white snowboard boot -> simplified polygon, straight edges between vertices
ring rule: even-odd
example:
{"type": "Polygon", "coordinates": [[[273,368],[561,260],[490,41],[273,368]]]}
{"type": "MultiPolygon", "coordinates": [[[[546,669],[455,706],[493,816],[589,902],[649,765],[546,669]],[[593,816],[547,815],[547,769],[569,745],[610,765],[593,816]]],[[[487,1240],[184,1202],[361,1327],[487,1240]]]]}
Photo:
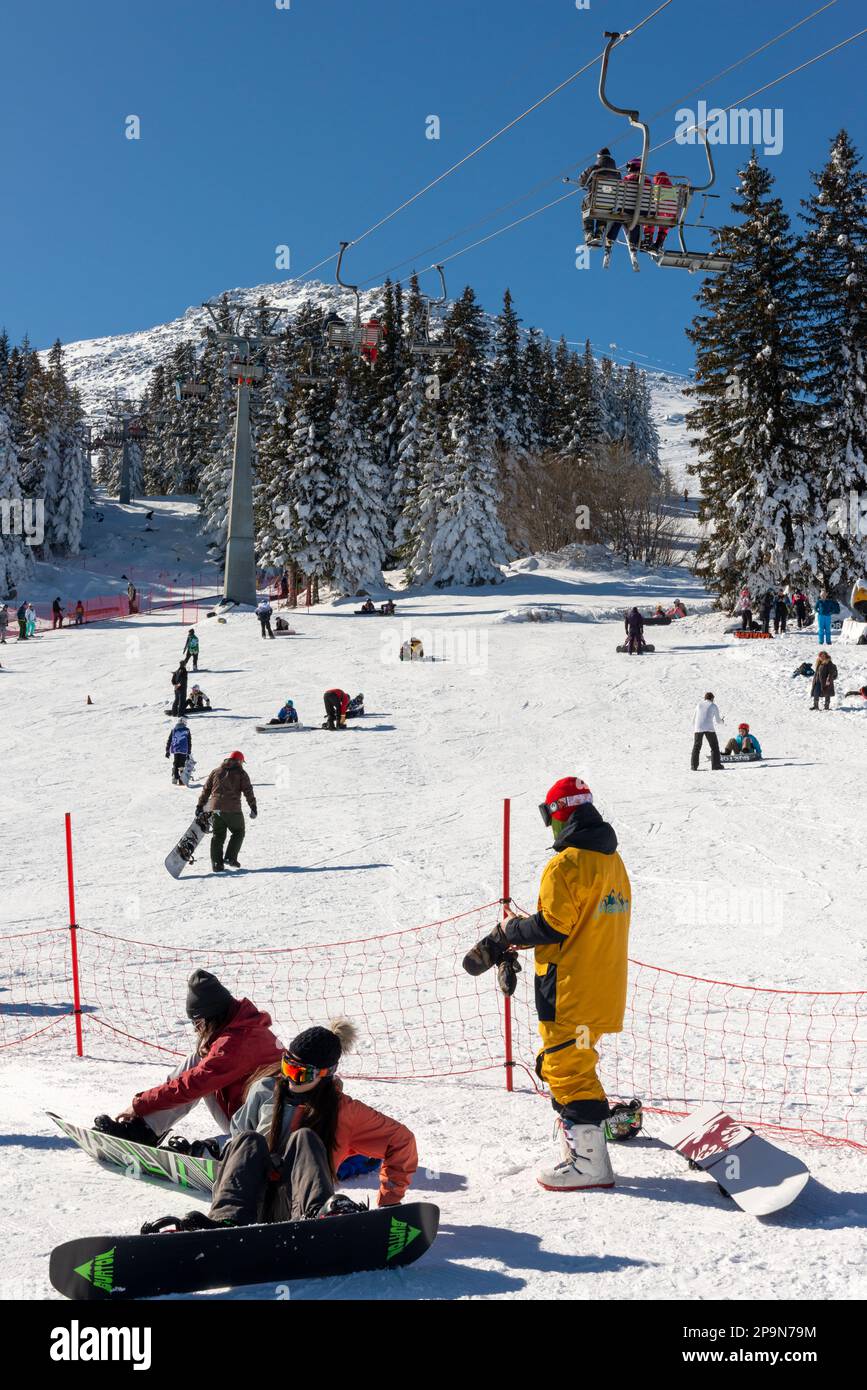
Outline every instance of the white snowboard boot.
{"type": "Polygon", "coordinates": [[[571,1191],[589,1188],[605,1188],[614,1186],[615,1179],[608,1152],[604,1124],[578,1124],[560,1119],[558,1123],[562,1161],[554,1165],[543,1167],[537,1174],[537,1181],[544,1189],[552,1191],[571,1191]]]}

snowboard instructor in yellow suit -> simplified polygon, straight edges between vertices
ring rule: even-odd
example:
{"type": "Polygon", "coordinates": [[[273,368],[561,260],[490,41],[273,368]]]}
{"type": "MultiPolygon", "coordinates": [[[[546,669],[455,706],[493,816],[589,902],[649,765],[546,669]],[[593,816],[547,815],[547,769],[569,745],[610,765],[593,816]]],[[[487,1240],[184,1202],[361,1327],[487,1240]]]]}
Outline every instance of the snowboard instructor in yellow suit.
{"type": "Polygon", "coordinates": [[[465,957],[464,968],[476,975],[507,960],[512,949],[535,949],[535,999],[542,1045],[537,1058],[537,1074],[549,1087],[560,1124],[562,1161],[542,1169],[536,1177],[545,1189],[563,1191],[614,1185],[614,1178],[605,1137],[605,1123],[610,1113],[606,1094],[595,1069],[598,1061],[595,1046],[601,1034],[622,1031],[626,1000],[631,890],[629,878],[617,849],[617,834],[595,808],[589,787],[575,776],[558,779],[538,809],[554,836],[554,855],[543,872],[536,914],[522,919],[506,908],[503,922],[465,957]]]}

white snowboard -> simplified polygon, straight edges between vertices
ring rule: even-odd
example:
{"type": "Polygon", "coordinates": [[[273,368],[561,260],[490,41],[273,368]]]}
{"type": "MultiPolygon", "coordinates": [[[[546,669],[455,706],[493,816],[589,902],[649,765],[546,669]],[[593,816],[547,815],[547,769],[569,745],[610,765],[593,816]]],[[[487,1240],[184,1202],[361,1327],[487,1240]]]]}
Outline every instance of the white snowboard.
{"type": "Polygon", "coordinates": [[[307,727],[300,722],[298,723],[271,724],[255,725],[256,731],[268,733],[283,732],[295,730],[303,730],[307,727]]]}
{"type": "Polygon", "coordinates": [[[205,811],[197,814],[175,847],[165,859],[165,866],[173,877],[179,878],[185,867],[192,863],[195,852],[201,842],[211,830],[211,814],[205,811]]]}
{"type": "Polygon", "coordinates": [[[658,1136],[661,1142],[676,1150],[692,1165],[707,1173],[741,1209],[755,1216],[769,1215],[788,1206],[799,1195],[809,1179],[809,1170],[799,1158],[769,1142],[716,1106],[707,1105],[669,1126],[658,1136]]]}

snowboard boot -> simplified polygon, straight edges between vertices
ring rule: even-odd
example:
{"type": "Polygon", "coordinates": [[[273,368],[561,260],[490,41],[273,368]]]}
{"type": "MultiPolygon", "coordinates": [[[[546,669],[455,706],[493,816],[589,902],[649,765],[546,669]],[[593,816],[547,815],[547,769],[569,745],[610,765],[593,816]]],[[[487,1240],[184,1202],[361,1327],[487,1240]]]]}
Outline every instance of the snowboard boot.
{"type": "Polygon", "coordinates": [[[130,1121],[118,1121],[105,1114],[96,1116],[92,1126],[96,1131],[114,1137],[150,1146],[157,1146],[160,1139],[143,1118],[136,1116],[130,1121]]]}
{"type": "Polygon", "coordinates": [[[615,1181],[606,1143],[604,1122],[599,1124],[580,1124],[560,1119],[559,1123],[562,1160],[558,1164],[541,1168],[537,1174],[538,1184],[550,1191],[573,1191],[588,1188],[612,1188],[615,1181]]]}
{"type": "Polygon", "coordinates": [[[369,1210],[368,1204],[355,1201],[343,1193],[336,1193],[327,1199],[315,1214],[316,1220],[335,1216],[364,1213],[369,1210]]]}
{"type": "Polygon", "coordinates": [[[225,864],[232,867],[237,869],[241,867],[238,859],[234,858],[230,858],[226,857],[225,864]]]}

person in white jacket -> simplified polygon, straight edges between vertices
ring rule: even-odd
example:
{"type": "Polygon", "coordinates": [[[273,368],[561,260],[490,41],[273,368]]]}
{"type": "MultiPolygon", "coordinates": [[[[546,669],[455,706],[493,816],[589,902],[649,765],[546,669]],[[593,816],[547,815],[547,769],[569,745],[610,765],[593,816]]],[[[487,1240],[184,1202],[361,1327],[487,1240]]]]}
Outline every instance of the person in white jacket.
{"type": "Polygon", "coordinates": [[[707,692],[696,708],[694,722],[694,740],[691,761],[692,771],[698,770],[702,739],[706,738],[711,750],[712,770],[724,770],[721,758],[716,726],[723,725],[724,721],[716,704],[712,692],[707,692]]]}

